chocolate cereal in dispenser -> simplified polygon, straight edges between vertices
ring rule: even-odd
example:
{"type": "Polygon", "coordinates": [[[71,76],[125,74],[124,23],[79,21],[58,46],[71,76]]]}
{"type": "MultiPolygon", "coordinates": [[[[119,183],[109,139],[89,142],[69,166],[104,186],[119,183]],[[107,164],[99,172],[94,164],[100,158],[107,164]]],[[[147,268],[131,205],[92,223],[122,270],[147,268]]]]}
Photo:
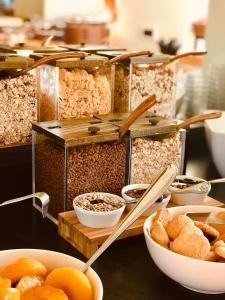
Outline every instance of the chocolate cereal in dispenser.
{"type": "Polygon", "coordinates": [[[106,192],[120,195],[120,191],[125,184],[127,180],[126,176],[127,152],[128,143],[126,139],[119,141],[118,127],[107,122],[102,121],[96,118],[87,118],[85,119],[78,119],[44,122],[38,123],[33,125],[33,139],[34,143],[33,152],[34,179],[35,190],[45,190],[49,195],[51,200],[49,208],[49,213],[53,218],[57,219],[57,214],[64,211],[73,209],[73,199],[78,195],[91,192],[106,192]]]}

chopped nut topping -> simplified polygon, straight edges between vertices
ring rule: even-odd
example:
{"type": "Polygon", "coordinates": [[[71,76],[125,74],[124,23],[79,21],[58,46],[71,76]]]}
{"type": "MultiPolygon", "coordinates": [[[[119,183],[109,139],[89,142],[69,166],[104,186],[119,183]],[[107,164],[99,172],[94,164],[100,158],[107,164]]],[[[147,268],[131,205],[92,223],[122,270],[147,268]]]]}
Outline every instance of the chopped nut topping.
{"type": "Polygon", "coordinates": [[[96,211],[94,212],[103,211],[111,211],[116,210],[120,208],[124,205],[123,201],[113,197],[114,196],[110,196],[99,193],[92,193],[94,194],[86,195],[80,195],[78,199],[74,200],[74,204],[77,206],[89,211],[96,211]]]}

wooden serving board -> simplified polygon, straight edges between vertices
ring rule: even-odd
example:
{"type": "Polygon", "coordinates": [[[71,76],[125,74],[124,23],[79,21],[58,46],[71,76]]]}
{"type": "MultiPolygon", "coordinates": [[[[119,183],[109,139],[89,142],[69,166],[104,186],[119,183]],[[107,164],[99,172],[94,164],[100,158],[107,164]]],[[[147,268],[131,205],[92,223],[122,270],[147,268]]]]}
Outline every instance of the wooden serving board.
{"type": "MultiPolygon", "coordinates": [[[[81,253],[87,258],[90,258],[92,255],[107,238],[113,231],[114,227],[106,228],[90,228],[83,225],[79,222],[73,210],[68,212],[59,213],[58,226],[58,233],[67,241],[81,253]]],[[[121,239],[134,236],[139,235],[143,233],[143,225],[147,217],[140,216],[118,239],[121,239]]],[[[224,206],[224,203],[218,201],[212,198],[208,197],[207,198],[204,205],[219,206],[224,206]]],[[[127,212],[124,212],[121,218],[121,220],[126,216],[127,212]]],[[[176,206],[171,203],[169,203],[169,207],[176,206]]]]}

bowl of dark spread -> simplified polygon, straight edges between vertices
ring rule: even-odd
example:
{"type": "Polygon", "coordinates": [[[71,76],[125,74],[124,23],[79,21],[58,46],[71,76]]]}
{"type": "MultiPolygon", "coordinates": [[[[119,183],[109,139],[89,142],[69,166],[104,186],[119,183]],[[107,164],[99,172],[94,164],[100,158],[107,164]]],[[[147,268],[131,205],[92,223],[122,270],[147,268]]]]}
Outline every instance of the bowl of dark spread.
{"type": "MultiPolygon", "coordinates": [[[[148,184],[133,184],[125,186],[124,186],[121,192],[122,196],[125,201],[126,206],[126,210],[129,211],[133,209],[135,205],[141,198],[142,197],[149,186],[148,184]]],[[[168,203],[170,199],[170,195],[169,193],[165,193],[165,194],[160,196],[158,200],[146,210],[143,214],[143,216],[148,216],[155,212],[159,209],[167,206],[168,203]]]]}

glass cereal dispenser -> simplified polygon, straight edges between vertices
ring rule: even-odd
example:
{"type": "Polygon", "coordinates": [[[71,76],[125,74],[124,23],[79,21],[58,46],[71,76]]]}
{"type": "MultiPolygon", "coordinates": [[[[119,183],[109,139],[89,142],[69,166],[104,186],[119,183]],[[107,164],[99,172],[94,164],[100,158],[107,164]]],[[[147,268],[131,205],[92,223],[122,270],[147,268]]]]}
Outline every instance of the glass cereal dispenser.
{"type": "Polygon", "coordinates": [[[44,190],[50,197],[49,213],[55,220],[60,212],[73,209],[73,199],[78,195],[94,191],[114,193],[119,195],[123,186],[127,183],[126,172],[127,159],[126,155],[129,144],[126,139],[119,141],[118,127],[112,124],[100,120],[95,118],[77,119],[54,121],[44,122],[33,124],[33,175],[34,191],[44,190]]]}
{"type": "Polygon", "coordinates": [[[19,75],[21,73],[17,70],[26,70],[33,62],[33,60],[27,57],[23,57],[15,54],[5,53],[0,53],[0,148],[19,146],[27,144],[31,144],[32,138],[31,139],[32,131],[32,122],[37,121],[37,98],[36,94],[37,84],[36,72],[34,71],[19,75]]]}
{"type": "Polygon", "coordinates": [[[112,106],[112,99],[114,75],[114,66],[108,65],[104,67],[107,58],[101,56],[85,54],[81,52],[77,52],[77,58],[58,59],[53,62],[47,63],[39,67],[38,95],[40,102],[39,108],[40,116],[39,121],[60,120],[74,118],[84,118],[93,117],[94,114],[105,114],[111,112],[112,106]]]}
{"type": "Polygon", "coordinates": [[[176,69],[174,64],[165,64],[168,60],[168,56],[164,55],[155,55],[151,56],[132,57],[129,62],[119,63],[115,65],[115,80],[114,103],[114,112],[126,112],[133,111],[143,100],[148,94],[156,94],[156,104],[148,111],[155,116],[170,118],[174,118],[175,114],[175,101],[176,73],[176,69]]]}
{"type": "Polygon", "coordinates": [[[172,120],[169,121],[164,118],[157,117],[153,117],[146,115],[145,117],[141,118],[135,122],[130,129],[131,146],[130,153],[130,171],[129,180],[130,184],[139,183],[152,183],[159,171],[172,163],[177,166],[179,174],[183,174],[184,170],[185,140],[186,142],[186,130],[184,129],[177,130],[176,125],[178,121],[172,120]]]}
{"type": "Polygon", "coordinates": [[[147,114],[143,117],[139,118],[130,128],[131,147],[130,152],[130,171],[129,180],[131,184],[136,183],[151,183],[154,179],[159,170],[164,168],[171,163],[177,166],[179,174],[183,174],[185,168],[184,163],[186,132],[185,128],[190,125],[199,122],[209,119],[212,119],[221,117],[221,112],[213,112],[207,114],[197,115],[183,121],[173,120],[169,120],[157,117],[152,117],[147,114]]]}

